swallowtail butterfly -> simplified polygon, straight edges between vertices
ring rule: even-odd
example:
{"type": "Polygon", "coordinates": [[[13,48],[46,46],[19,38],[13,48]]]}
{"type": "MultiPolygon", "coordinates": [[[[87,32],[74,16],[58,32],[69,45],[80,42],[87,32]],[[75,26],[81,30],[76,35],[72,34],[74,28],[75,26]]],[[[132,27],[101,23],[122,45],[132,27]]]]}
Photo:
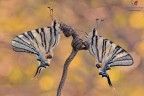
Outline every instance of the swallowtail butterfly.
{"type": "Polygon", "coordinates": [[[133,64],[133,60],[129,53],[128,53],[122,48],[118,45],[111,41],[103,37],[98,35],[97,32],[98,31],[94,28],[92,32],[89,33],[88,38],[90,46],[89,50],[90,54],[94,56],[98,62],[98,64],[96,64],[96,68],[97,67],[99,71],[99,75],[103,76],[101,77],[106,77],[108,82],[109,86],[112,87],[112,84],[110,80],[109,76],[107,72],[107,70],[110,70],[110,67],[119,66],[129,66],[133,64]]]}
{"type": "Polygon", "coordinates": [[[46,27],[33,30],[29,31],[26,32],[22,34],[15,37],[12,41],[13,50],[19,52],[24,52],[31,53],[37,55],[37,59],[40,63],[40,65],[39,65],[35,74],[34,77],[39,73],[40,73],[40,72],[42,68],[47,68],[45,67],[50,66],[50,62],[53,57],[53,48],[55,48],[59,41],[60,37],[60,24],[55,20],[54,20],[51,27],[46,27]]]}

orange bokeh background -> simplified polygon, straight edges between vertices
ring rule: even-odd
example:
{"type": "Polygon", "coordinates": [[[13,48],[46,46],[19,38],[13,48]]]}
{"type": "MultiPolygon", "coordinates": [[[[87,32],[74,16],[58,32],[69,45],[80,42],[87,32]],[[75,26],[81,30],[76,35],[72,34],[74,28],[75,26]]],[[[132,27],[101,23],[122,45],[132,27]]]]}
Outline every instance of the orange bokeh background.
{"type": "MultiPolygon", "coordinates": [[[[48,8],[46,7],[51,6],[54,10],[54,18],[59,21],[71,26],[77,30],[82,30],[77,32],[82,36],[85,36],[85,32],[89,33],[96,25],[95,18],[104,19],[104,22],[98,30],[98,34],[113,41],[125,49],[131,54],[134,59],[134,64],[129,67],[113,67],[109,73],[113,84],[116,89],[114,90],[108,86],[106,79],[102,78],[98,75],[98,71],[95,66],[95,59],[86,51],[80,51],[72,62],[70,66],[68,75],[63,91],[63,96],[143,96],[144,84],[144,60],[144,14],[143,10],[137,11],[129,11],[127,7],[131,6],[130,0],[24,0],[0,0],[0,7],[1,5],[0,11],[1,15],[0,16],[0,96],[55,96],[61,78],[63,67],[64,62],[71,52],[71,42],[72,38],[66,38],[62,33],[60,42],[58,46],[54,49],[54,57],[51,63],[51,66],[46,69],[42,70],[42,71],[38,78],[32,79],[38,65],[38,63],[35,56],[31,54],[14,52],[12,49],[11,42],[14,37],[26,31],[51,25],[51,19],[48,8]]],[[[144,1],[143,3],[142,0],[138,0],[138,7],[144,5],[144,1]]]]}

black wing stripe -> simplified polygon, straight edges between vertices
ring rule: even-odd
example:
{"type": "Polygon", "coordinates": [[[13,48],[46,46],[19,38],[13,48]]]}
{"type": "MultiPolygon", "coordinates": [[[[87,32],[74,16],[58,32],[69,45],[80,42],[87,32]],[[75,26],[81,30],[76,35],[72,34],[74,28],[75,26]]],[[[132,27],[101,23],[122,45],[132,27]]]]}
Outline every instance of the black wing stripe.
{"type": "Polygon", "coordinates": [[[109,42],[106,38],[105,40],[106,42],[105,47],[105,51],[103,55],[103,59],[101,60],[103,60],[108,56],[112,46],[111,47],[110,40],[109,42]]]}
{"type": "MultiPolygon", "coordinates": [[[[23,38],[27,38],[27,39],[31,44],[33,47],[33,44],[30,38],[30,37],[26,31],[25,33],[21,34],[25,37],[23,38]]],[[[19,36],[21,35],[17,35],[19,36]]],[[[21,38],[22,37],[20,37],[20,38],[21,38]]]]}
{"type": "Polygon", "coordinates": [[[121,61],[120,60],[113,63],[109,63],[110,67],[115,66],[129,66],[133,64],[133,62],[130,58],[129,60],[125,60],[121,61]]]}
{"type": "MultiPolygon", "coordinates": [[[[27,32],[23,33],[30,39],[28,40],[33,47],[34,43],[33,45],[33,39],[31,38],[27,32]]],[[[18,36],[19,36],[19,35],[18,34],[18,36]]]]}
{"type": "MultiPolygon", "coordinates": [[[[33,42],[37,50],[39,50],[42,45],[41,45],[41,36],[40,36],[40,32],[39,29],[36,29],[31,31],[34,37],[33,42]],[[35,45],[36,44],[36,45],[35,45]]],[[[31,40],[30,41],[31,41],[31,40]]],[[[32,43],[32,42],[31,43],[32,43]]]]}
{"type": "Polygon", "coordinates": [[[54,42],[52,46],[53,48],[56,44],[56,27],[55,29],[56,25],[54,22],[53,31],[54,31],[53,35],[54,33],[53,38],[54,42]]]}
{"type": "MultiPolygon", "coordinates": [[[[94,48],[93,50],[93,45],[90,46],[92,54],[95,55],[94,48]]],[[[92,40],[92,42],[93,42],[93,41],[92,40]]]]}
{"type": "Polygon", "coordinates": [[[45,49],[46,51],[47,44],[46,46],[46,41],[44,28],[41,28],[41,30],[43,34],[43,40],[45,49]]]}
{"type": "Polygon", "coordinates": [[[36,38],[34,38],[35,41],[38,48],[39,48],[39,46],[38,42],[36,38]]]}
{"type": "Polygon", "coordinates": [[[49,42],[51,38],[50,35],[50,27],[45,27],[44,29],[46,41],[46,53],[48,51],[49,45],[50,42],[49,42]]]}
{"type": "Polygon", "coordinates": [[[22,44],[17,41],[13,41],[13,42],[12,46],[15,47],[27,50],[34,52],[36,52],[36,51],[29,47],[22,44]]]}
{"type": "Polygon", "coordinates": [[[50,36],[49,47],[47,52],[50,52],[50,48],[52,43],[52,28],[50,26],[50,36]]]}
{"type": "Polygon", "coordinates": [[[94,43],[95,31],[94,29],[93,31],[92,40],[91,44],[93,45],[94,43]]]}
{"type": "Polygon", "coordinates": [[[120,62],[118,61],[123,61],[132,60],[130,59],[125,59],[123,60],[116,60],[110,63],[120,62]]]}
{"type": "Polygon", "coordinates": [[[27,45],[31,46],[32,49],[36,50],[36,49],[30,42],[29,44],[24,40],[18,36],[16,37],[24,42],[23,43],[25,42],[27,45]]]}
{"type": "MultiPolygon", "coordinates": [[[[34,30],[30,31],[28,31],[28,35],[30,36],[32,40],[34,40],[38,48],[39,48],[38,42],[33,34],[34,34],[35,31],[36,32],[38,33],[36,34],[40,34],[37,32],[39,30],[37,29],[34,30]],[[34,31],[33,33],[32,31],[33,31],[34,31]]],[[[33,45],[32,46],[35,48],[33,45]]]]}
{"type": "Polygon", "coordinates": [[[91,55],[95,56],[95,53],[93,47],[95,48],[95,47],[94,43],[95,45],[94,41],[95,42],[94,38],[95,38],[94,34],[90,33],[91,38],[89,38],[90,40],[89,41],[90,45],[89,52],[91,55]]]}
{"type": "Polygon", "coordinates": [[[131,58],[129,54],[127,54],[125,55],[115,59],[111,59],[109,62],[122,61],[127,60],[131,60],[131,58]]]}
{"type": "Polygon", "coordinates": [[[28,31],[27,33],[31,38],[33,41],[34,37],[31,31],[28,31]]]}
{"type": "Polygon", "coordinates": [[[13,45],[13,50],[19,52],[26,52],[28,53],[37,54],[33,52],[25,49],[14,46],[13,45]]]}
{"type": "Polygon", "coordinates": [[[112,56],[113,59],[113,55],[114,57],[116,53],[121,47],[117,45],[114,50],[112,56]]]}
{"type": "Polygon", "coordinates": [[[39,34],[39,32],[40,34],[39,29],[34,30],[39,34]]]}
{"type": "Polygon", "coordinates": [[[114,57],[113,61],[118,60],[120,60],[131,59],[130,55],[128,54],[126,54],[123,56],[115,59],[114,57]]]}
{"type": "Polygon", "coordinates": [[[43,36],[42,32],[40,32],[41,42],[41,44],[44,48],[44,43],[43,36]]]}
{"type": "Polygon", "coordinates": [[[97,47],[99,54],[99,59],[102,64],[102,53],[103,49],[102,51],[103,43],[104,39],[99,36],[97,36],[98,38],[98,42],[97,46],[99,47],[97,47]]]}
{"type": "MultiPolygon", "coordinates": [[[[112,48],[113,52],[110,54],[112,54],[111,58],[109,60],[113,59],[114,57],[115,59],[116,53],[120,48],[120,47],[116,45],[116,46],[113,50],[112,48]]],[[[114,46],[114,43],[113,44],[114,46]]]]}
{"type": "Polygon", "coordinates": [[[24,32],[22,35],[26,38],[28,39],[26,40],[30,40],[27,36],[27,34],[26,36],[24,32]]]}
{"type": "Polygon", "coordinates": [[[101,57],[103,61],[103,57],[105,56],[106,51],[106,47],[107,39],[105,39],[103,40],[102,51],[102,57],[101,57]]]}
{"type": "Polygon", "coordinates": [[[18,41],[14,40],[13,41],[25,46],[28,47],[34,51],[37,51],[34,49],[28,45],[18,41]]]}
{"type": "Polygon", "coordinates": [[[124,49],[120,48],[122,49],[115,54],[118,55],[122,53],[127,53],[124,49]]]}
{"type": "Polygon", "coordinates": [[[56,38],[56,23],[55,21],[53,27],[54,31],[54,35],[56,38]]]}
{"type": "Polygon", "coordinates": [[[99,63],[100,62],[101,63],[99,56],[98,43],[98,36],[94,36],[96,37],[96,51],[99,63]]]}
{"type": "Polygon", "coordinates": [[[109,50],[108,55],[110,55],[111,47],[112,49],[112,43],[111,46],[109,50]]]}

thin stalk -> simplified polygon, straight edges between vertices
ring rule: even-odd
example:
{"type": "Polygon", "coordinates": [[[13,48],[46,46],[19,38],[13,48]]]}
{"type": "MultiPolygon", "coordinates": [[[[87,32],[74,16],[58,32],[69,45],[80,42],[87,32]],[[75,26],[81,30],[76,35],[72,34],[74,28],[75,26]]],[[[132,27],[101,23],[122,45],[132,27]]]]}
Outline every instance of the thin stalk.
{"type": "Polygon", "coordinates": [[[72,50],[72,51],[70,55],[65,62],[63,72],[59,86],[57,92],[57,96],[61,96],[61,93],[66,79],[68,71],[69,66],[71,62],[74,58],[78,52],[78,50],[76,51],[77,50],[72,50]]]}

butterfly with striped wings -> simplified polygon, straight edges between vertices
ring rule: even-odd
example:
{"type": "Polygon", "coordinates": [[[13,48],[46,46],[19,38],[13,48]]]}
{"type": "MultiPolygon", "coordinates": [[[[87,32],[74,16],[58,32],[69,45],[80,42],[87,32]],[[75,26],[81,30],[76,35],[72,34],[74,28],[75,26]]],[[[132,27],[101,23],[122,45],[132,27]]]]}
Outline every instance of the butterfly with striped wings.
{"type": "Polygon", "coordinates": [[[50,66],[50,62],[53,57],[53,48],[55,48],[59,41],[60,37],[60,24],[55,20],[54,20],[51,27],[46,27],[33,30],[29,31],[26,32],[22,34],[15,37],[12,41],[13,50],[19,52],[25,52],[35,54],[37,57],[37,59],[40,63],[40,65],[39,65],[35,74],[34,77],[39,73],[40,73],[40,72],[42,68],[47,68],[45,67],[50,66]]]}
{"type": "Polygon", "coordinates": [[[110,78],[107,72],[107,70],[108,70],[112,69],[109,67],[120,66],[129,66],[133,64],[133,60],[129,53],[122,48],[118,45],[111,41],[103,37],[98,35],[97,32],[98,31],[94,28],[92,31],[92,32],[89,33],[88,38],[90,47],[89,50],[90,54],[95,57],[97,62],[99,63],[95,65],[97,66],[95,67],[97,67],[99,71],[99,75],[103,76],[101,77],[106,77],[108,82],[109,86],[112,87],[112,82],[111,84],[110,78]]]}

